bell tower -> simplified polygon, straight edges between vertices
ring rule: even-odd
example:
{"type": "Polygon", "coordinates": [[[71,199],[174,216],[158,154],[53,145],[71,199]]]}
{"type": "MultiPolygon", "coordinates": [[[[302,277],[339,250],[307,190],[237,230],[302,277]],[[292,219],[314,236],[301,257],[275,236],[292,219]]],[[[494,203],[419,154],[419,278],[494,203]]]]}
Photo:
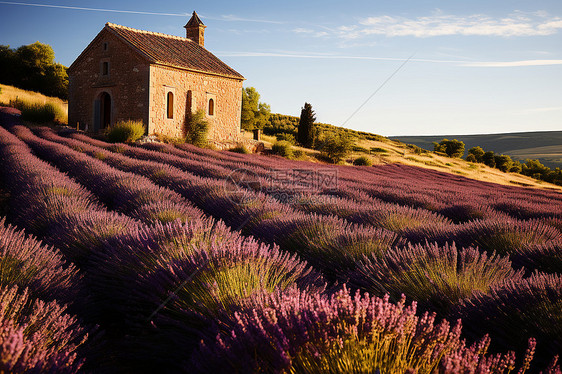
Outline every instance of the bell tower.
{"type": "Polygon", "coordinates": [[[193,11],[192,16],[184,27],[186,30],[186,37],[192,40],[202,46],[204,46],[204,31],[206,27],[200,19],[195,11],[193,11]]]}

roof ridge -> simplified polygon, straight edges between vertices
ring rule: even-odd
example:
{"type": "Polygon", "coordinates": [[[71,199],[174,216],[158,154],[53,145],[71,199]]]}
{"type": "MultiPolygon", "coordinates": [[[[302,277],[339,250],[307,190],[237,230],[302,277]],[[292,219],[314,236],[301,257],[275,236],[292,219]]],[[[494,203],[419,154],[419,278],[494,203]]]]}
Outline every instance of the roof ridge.
{"type": "Polygon", "coordinates": [[[185,37],[181,37],[179,36],[162,33],[145,30],[137,29],[109,22],[107,22],[106,25],[108,27],[125,29],[131,31],[145,34],[159,36],[166,37],[172,39],[189,41],[193,42],[193,40],[185,37]]]}

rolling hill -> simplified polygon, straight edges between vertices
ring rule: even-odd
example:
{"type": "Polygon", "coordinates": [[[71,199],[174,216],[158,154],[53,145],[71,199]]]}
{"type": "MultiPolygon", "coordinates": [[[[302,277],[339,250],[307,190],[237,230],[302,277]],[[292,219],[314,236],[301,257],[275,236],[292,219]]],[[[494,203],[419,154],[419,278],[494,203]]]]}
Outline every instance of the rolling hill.
{"type": "Polygon", "coordinates": [[[487,151],[491,150],[497,153],[510,155],[513,158],[523,162],[526,159],[538,159],[545,165],[551,168],[562,167],[562,131],[541,131],[537,132],[503,133],[499,134],[463,135],[416,136],[406,136],[390,137],[392,139],[411,144],[414,144],[425,149],[432,150],[434,141],[440,142],[443,138],[452,139],[457,139],[464,142],[467,150],[475,146],[480,146],[487,151]]]}

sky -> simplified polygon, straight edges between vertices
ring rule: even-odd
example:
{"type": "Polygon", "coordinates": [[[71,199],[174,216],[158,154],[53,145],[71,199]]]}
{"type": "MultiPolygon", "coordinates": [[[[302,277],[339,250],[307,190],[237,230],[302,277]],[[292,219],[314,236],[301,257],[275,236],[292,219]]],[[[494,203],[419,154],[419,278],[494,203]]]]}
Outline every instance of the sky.
{"type": "Polygon", "coordinates": [[[562,130],[562,1],[479,0],[339,1],[328,0],[268,2],[264,1],[146,1],[31,0],[27,1],[0,1],[0,44],[17,47],[39,41],[53,46],[57,62],[69,66],[107,22],[185,37],[184,26],[194,9],[205,24],[205,47],[246,78],[244,87],[255,87],[264,102],[270,104],[272,112],[298,116],[305,102],[311,103],[318,121],[388,136],[411,135],[449,135],[562,130]]]}

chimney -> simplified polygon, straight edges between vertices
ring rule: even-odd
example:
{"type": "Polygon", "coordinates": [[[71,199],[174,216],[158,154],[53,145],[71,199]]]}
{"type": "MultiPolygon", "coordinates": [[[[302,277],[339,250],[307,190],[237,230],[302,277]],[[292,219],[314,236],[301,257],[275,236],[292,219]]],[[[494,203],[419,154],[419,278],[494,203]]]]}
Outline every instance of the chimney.
{"type": "Polygon", "coordinates": [[[192,16],[184,27],[186,30],[186,37],[197,43],[202,46],[204,46],[204,30],[206,27],[202,22],[194,10],[192,16]]]}

